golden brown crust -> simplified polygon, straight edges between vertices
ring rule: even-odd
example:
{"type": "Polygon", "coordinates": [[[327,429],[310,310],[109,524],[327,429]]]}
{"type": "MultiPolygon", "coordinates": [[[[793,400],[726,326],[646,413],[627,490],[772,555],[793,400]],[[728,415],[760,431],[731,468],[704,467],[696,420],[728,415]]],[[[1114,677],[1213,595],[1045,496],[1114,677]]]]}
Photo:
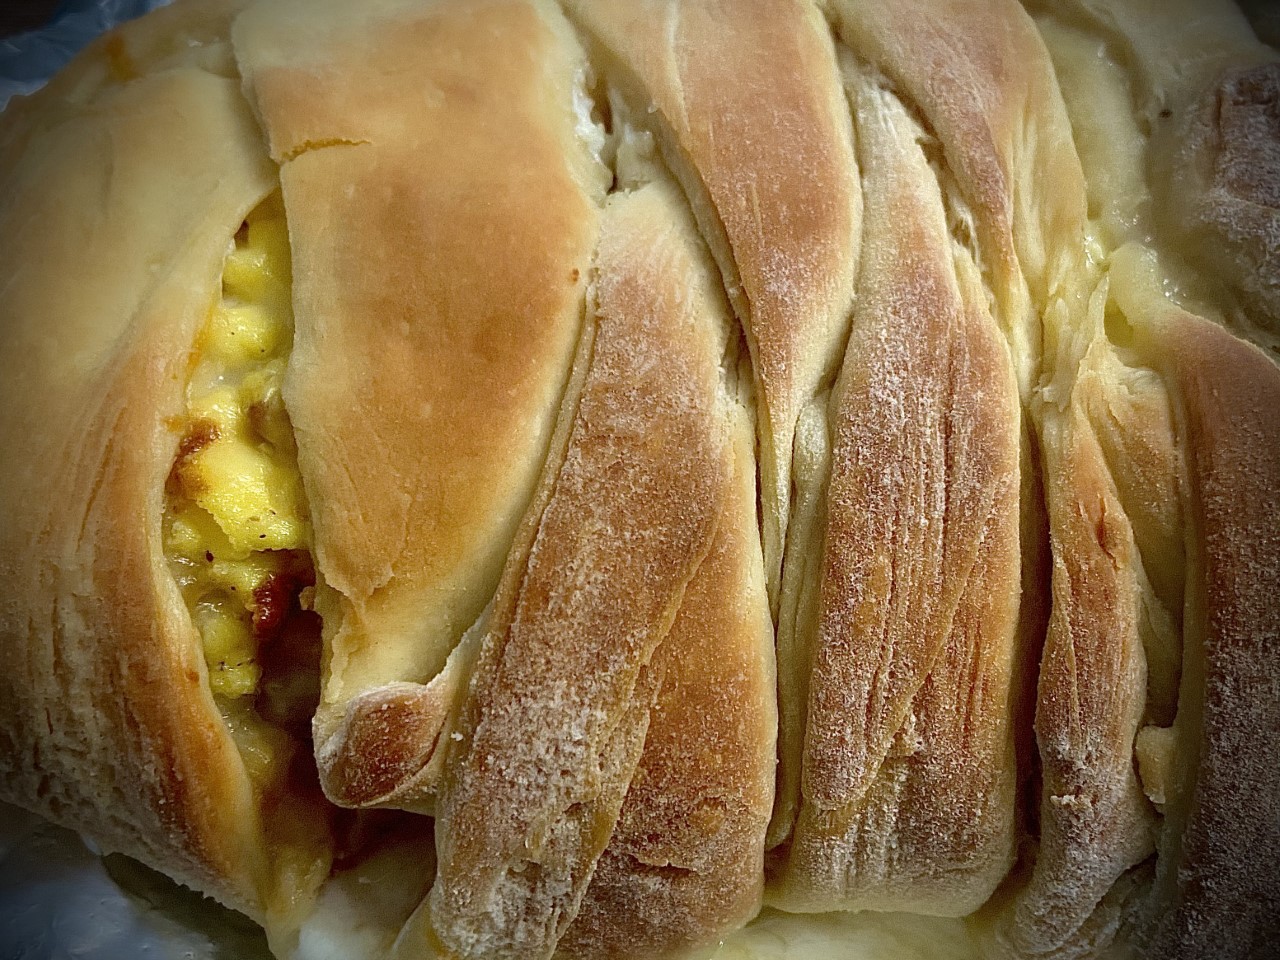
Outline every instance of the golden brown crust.
{"type": "Polygon", "coordinates": [[[1088,956],[1097,944],[1081,943],[1081,931],[1116,880],[1152,853],[1153,817],[1134,768],[1133,745],[1146,703],[1146,666],[1139,629],[1141,597],[1135,569],[1139,563],[1132,531],[1078,398],[1061,416],[1048,416],[1042,427],[1047,502],[1054,560],[1051,621],[1041,661],[1035,729],[1040,752],[1042,787],[1037,855],[1032,875],[1000,937],[1012,956],[1088,956]]]}
{"type": "Polygon", "coordinates": [[[1013,861],[1015,768],[1010,707],[1018,586],[1018,406],[1014,371],[969,264],[954,262],[938,186],[916,141],[921,133],[894,97],[863,74],[851,78],[865,193],[864,259],[848,354],[832,402],[832,460],[817,624],[812,653],[798,818],[770,895],[788,909],[872,908],[962,915],[983,902],[1013,861]]]}
{"type": "Polygon", "coordinates": [[[325,771],[325,788],[333,801],[347,807],[405,806],[417,799],[420,775],[428,768],[438,749],[450,711],[459,692],[457,683],[436,682],[429,684],[391,682],[364,692],[347,703],[336,735],[323,745],[320,762],[325,771]]]}
{"type": "MultiPolygon", "coordinates": [[[[1089,361],[1072,374],[1100,448],[1092,454],[1102,473],[1077,468],[1075,475],[1112,490],[1133,537],[1124,536],[1117,570],[1138,594],[1138,619],[1123,632],[1142,634],[1148,677],[1129,708],[1145,724],[1132,748],[1121,730],[1110,753],[1095,750],[1086,763],[1101,769],[1106,755],[1126,782],[1131,862],[1147,847],[1158,856],[1127,873],[1122,844],[1101,829],[1056,852],[1048,845],[1061,837],[1061,812],[1042,825],[1041,858],[1094,869],[1095,886],[1069,907],[1069,884],[1048,883],[1074,918],[1053,935],[1044,899],[1019,906],[1024,935],[1039,925],[1045,955],[1084,956],[1122,947],[1151,956],[1251,956],[1275,939],[1273,872],[1244,848],[1275,851],[1276,777],[1249,761],[1275,747],[1258,743],[1257,755],[1230,746],[1250,724],[1273,730],[1274,688],[1262,638],[1274,630],[1255,596],[1232,611],[1231,638],[1219,647],[1205,604],[1233,604],[1220,572],[1246,562],[1253,570],[1276,568],[1255,491],[1274,482],[1273,438],[1257,403],[1275,392],[1277,375],[1262,356],[1212,325],[1171,306],[1168,293],[1226,320],[1261,344],[1276,346],[1262,296],[1268,281],[1265,261],[1270,232],[1267,195],[1274,135],[1267,124],[1269,67],[1248,67],[1275,58],[1253,40],[1236,11],[1210,3],[1145,4],[1056,3],[1045,27],[1067,84],[1091,84],[1109,103],[1101,112],[1086,91],[1074,99],[1072,118],[1081,132],[1091,203],[1102,215],[1099,256],[1108,257],[1111,293],[1102,289],[1109,342],[1095,340],[1105,363],[1089,361]],[[1239,778],[1223,773],[1208,793],[1225,789],[1234,799],[1199,797],[1198,773],[1238,765],[1239,778]],[[1219,488],[1218,515],[1210,521],[1196,491],[1208,482],[1219,488]],[[1211,276],[1181,266],[1181,256],[1201,266],[1219,261],[1211,276]],[[1098,52],[1126,52],[1116,65],[1098,60],[1098,52]],[[1235,305],[1231,285],[1243,288],[1244,312],[1235,305]],[[1183,838],[1200,848],[1184,862],[1183,838]],[[1152,367],[1139,375],[1116,359],[1152,367]],[[1139,784],[1155,804],[1136,796],[1139,784]],[[1258,685],[1246,699],[1235,692],[1258,685]],[[1213,528],[1233,534],[1214,540],[1213,528]]],[[[1104,661],[1080,656],[1078,662],[1090,668],[1104,661]]],[[[1098,715],[1123,712],[1104,702],[1098,715]]]]}
{"type": "Polygon", "coordinates": [[[1179,683],[1183,673],[1182,630],[1186,480],[1178,420],[1162,378],[1143,362],[1152,355],[1144,338],[1155,309],[1171,309],[1161,295],[1146,301],[1135,287],[1131,267],[1120,257],[1079,314],[1057,313],[1051,320],[1057,341],[1075,348],[1060,350],[1046,401],[1038,409],[1053,565],[1051,619],[1041,661],[1035,729],[1040,760],[1039,833],[1024,873],[990,913],[999,914],[988,948],[995,956],[1091,957],[1133,947],[1126,931],[1148,892],[1167,793],[1184,760],[1171,745],[1170,724],[1179,723],[1179,683]]]}
{"type": "Polygon", "coordinates": [[[178,447],[187,358],[216,293],[225,246],[250,208],[270,189],[273,174],[235,82],[182,67],[102,91],[84,108],[62,105],[67,114],[34,128],[20,155],[9,154],[0,176],[7,186],[0,233],[0,306],[6,344],[0,374],[2,462],[0,466],[0,567],[8,596],[0,612],[0,765],[3,796],[66,823],[254,916],[262,917],[270,900],[262,829],[253,789],[208,688],[200,642],[163,557],[160,526],[164,482],[178,447]]]}
{"type": "Polygon", "coordinates": [[[1167,726],[1176,712],[1181,664],[1181,626],[1186,574],[1186,465],[1180,429],[1164,379],[1147,366],[1130,366],[1119,359],[1115,348],[1102,350],[1081,374],[1077,393],[1079,428],[1091,431],[1097,446],[1086,455],[1104,465],[1117,500],[1123,507],[1142,566],[1136,584],[1142,595],[1139,631],[1145,649],[1147,678],[1144,723],[1167,726]]]}
{"type": "MultiPolygon", "coordinates": [[[[552,0],[260,0],[180,4],[101,40],[42,95],[17,102],[0,121],[0,517],[0,791],[260,917],[309,892],[330,866],[314,839],[274,833],[308,796],[257,797],[206,686],[199,645],[158,546],[164,478],[178,448],[184,367],[229,233],[275,177],[237,87],[233,45],[284,181],[295,251],[299,328],[288,392],[313,509],[329,652],[318,751],[330,795],[343,804],[431,811],[441,783],[439,881],[393,947],[401,956],[656,957],[715,940],[759,904],[774,722],[766,592],[779,612],[784,740],[771,895],[784,906],[967,912],[988,896],[1014,856],[1017,778],[1041,788],[1020,864],[983,917],[994,952],[1019,957],[1260,957],[1280,938],[1280,662],[1280,435],[1276,359],[1164,301],[1162,288],[1276,351],[1277,55],[1259,46],[1225,0],[1055,0],[1044,21],[1065,82],[1097,81],[1073,107],[1107,101],[1073,146],[1053,71],[1030,20],[1012,0],[569,2],[592,63],[552,0]],[[1040,665],[1034,773],[1015,729],[1041,550],[1052,550],[1052,613],[1040,665]],[[731,303],[744,327],[758,402],[759,529],[745,399],[738,398],[731,303]],[[1033,442],[1043,473],[1048,542],[1035,524],[1033,442]],[[613,147],[618,167],[599,253],[600,215],[613,147]]],[[[400,923],[436,868],[429,856],[385,911],[400,923]]]]}
{"type": "Polygon", "coordinates": [[[575,21],[596,44],[609,83],[618,85],[630,107],[630,121],[655,131],[667,162],[688,194],[750,344],[757,386],[764,548],[772,598],[776,603],[791,493],[793,432],[802,405],[834,377],[847,328],[859,227],[859,195],[846,106],[841,95],[830,37],[814,5],[800,0],[699,0],[676,2],[602,3],[574,0],[568,4],[575,21]]]}
{"type": "Polygon", "coordinates": [[[323,704],[316,721],[317,751],[326,792],[338,804],[414,803],[434,788],[426,769],[460,677],[446,659],[489,600],[544,459],[577,334],[603,170],[576,135],[572,85],[579,56],[555,10],[540,2],[491,0],[465,4],[381,3],[373,6],[276,4],[254,9],[235,23],[235,48],[281,170],[294,254],[296,338],[285,394],[298,438],[299,462],[312,508],[328,653],[323,704]],[[408,724],[405,737],[373,728],[392,717],[408,724]]]}
{"type": "Polygon", "coordinates": [[[1259,351],[1204,320],[1173,313],[1162,330],[1167,347],[1164,369],[1180,398],[1186,419],[1199,576],[1191,609],[1197,617],[1186,653],[1189,661],[1180,708],[1189,757],[1180,796],[1170,810],[1153,897],[1154,929],[1143,936],[1150,957],[1264,957],[1280,936],[1280,835],[1275,819],[1280,806],[1280,646],[1280,512],[1274,506],[1280,479],[1280,370],[1259,351]]]}
{"type": "MultiPolygon", "coordinates": [[[[989,949],[995,956],[1093,957],[1122,946],[1115,939],[1147,887],[1160,813],[1147,799],[1161,792],[1162,755],[1150,754],[1146,770],[1136,769],[1135,740],[1143,733],[1154,744],[1176,714],[1181,660],[1183,466],[1167,392],[1156,373],[1140,365],[1130,324],[1147,323],[1146,308],[1125,294],[1109,301],[1110,286],[1104,281],[1076,314],[1058,310],[1046,322],[1060,349],[1037,411],[1053,563],[1051,617],[1041,659],[1035,727],[1041,778],[1036,844],[997,923],[989,949]]],[[[1114,267],[1111,279],[1125,292],[1114,267]]]]}
{"type": "Polygon", "coordinates": [[[995,316],[1010,341],[1025,401],[1035,370],[1040,337],[1037,312],[1042,311],[1076,261],[1084,214],[1083,180],[1047,52],[1023,8],[1011,0],[909,0],[876,4],[831,0],[836,33],[857,57],[885,74],[938,140],[958,195],[968,207],[996,305],[995,316]]]}
{"type": "Polygon", "coordinates": [[[740,409],[733,418],[733,481],[708,555],[689,584],[670,632],[655,654],[654,665],[664,676],[648,724],[644,747],[606,851],[599,858],[580,910],[559,946],[557,956],[575,958],[669,957],[714,943],[752,918],[759,909],[763,885],[764,834],[773,803],[776,698],[773,639],[756,517],[753,444],[750,418],[740,409]]]}
{"type": "Polygon", "coordinates": [[[480,655],[439,809],[440,872],[430,898],[429,926],[449,949],[463,956],[548,957],[578,910],[597,858],[608,843],[642,748],[650,710],[661,679],[649,661],[671,626],[687,584],[709,549],[728,488],[731,457],[717,394],[722,336],[715,328],[713,289],[668,219],[674,203],[670,185],[654,185],[615,198],[607,209],[596,266],[597,334],[563,464],[559,466],[525,566],[517,555],[507,574],[519,581],[519,594],[508,622],[495,622],[480,655]]]}

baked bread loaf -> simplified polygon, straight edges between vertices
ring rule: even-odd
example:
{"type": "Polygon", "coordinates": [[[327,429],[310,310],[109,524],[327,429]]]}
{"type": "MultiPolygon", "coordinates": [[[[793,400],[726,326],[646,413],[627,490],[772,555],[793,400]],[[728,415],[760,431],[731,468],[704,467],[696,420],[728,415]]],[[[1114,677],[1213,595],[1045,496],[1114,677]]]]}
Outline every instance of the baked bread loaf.
{"type": "Polygon", "coordinates": [[[45,88],[0,116],[0,793],[256,918],[280,957],[646,960],[708,950],[769,907],[798,914],[873,910],[965,919],[981,957],[1262,958],[1280,937],[1280,58],[1226,0],[828,0],[181,0],[98,40],[45,88]]]}

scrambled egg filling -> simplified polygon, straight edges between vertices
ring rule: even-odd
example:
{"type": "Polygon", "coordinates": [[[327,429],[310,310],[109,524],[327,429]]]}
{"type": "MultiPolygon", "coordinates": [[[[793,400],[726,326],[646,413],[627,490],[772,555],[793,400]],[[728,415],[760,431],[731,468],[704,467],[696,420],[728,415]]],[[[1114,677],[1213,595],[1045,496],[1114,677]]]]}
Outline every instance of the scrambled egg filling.
{"type": "Polygon", "coordinates": [[[314,580],[309,551],[311,537],[289,420],[279,393],[293,333],[290,254],[283,207],[278,192],[265,200],[250,215],[230,246],[224,265],[222,292],[200,335],[188,388],[186,428],[168,485],[163,537],[169,562],[201,636],[211,688],[251,767],[255,756],[268,765],[283,732],[306,714],[306,701],[315,695],[318,629],[302,609],[314,580]]]}

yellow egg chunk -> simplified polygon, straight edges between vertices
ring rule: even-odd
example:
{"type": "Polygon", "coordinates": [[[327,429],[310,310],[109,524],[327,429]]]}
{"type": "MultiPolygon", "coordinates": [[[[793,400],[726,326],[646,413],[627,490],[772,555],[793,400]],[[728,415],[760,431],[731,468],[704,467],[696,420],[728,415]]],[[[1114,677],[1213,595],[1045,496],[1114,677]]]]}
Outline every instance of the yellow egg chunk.
{"type": "Polygon", "coordinates": [[[184,505],[184,509],[171,512],[165,534],[167,547],[171,557],[177,556],[192,561],[203,559],[205,554],[211,550],[210,541],[215,532],[221,536],[221,531],[211,517],[205,511],[197,509],[192,505],[184,505]]]}
{"type": "Polygon", "coordinates": [[[228,386],[218,386],[189,403],[189,411],[193,420],[210,422],[216,426],[219,438],[234,439],[245,430],[246,409],[240,394],[235,388],[228,386]]]}
{"type": "Polygon", "coordinates": [[[198,603],[195,613],[195,621],[203,642],[205,659],[209,672],[210,684],[215,694],[234,697],[252,693],[256,688],[262,672],[255,662],[256,648],[251,627],[231,603],[224,601],[198,603]]]}
{"type": "Polygon", "coordinates": [[[232,364],[245,363],[268,357],[275,351],[282,333],[278,323],[273,323],[267,308],[255,303],[233,305],[224,303],[214,310],[208,328],[206,347],[213,353],[232,364]]]}
{"type": "Polygon", "coordinates": [[[251,302],[268,299],[267,290],[278,281],[270,274],[267,260],[268,255],[265,249],[248,247],[234,247],[229,253],[224,264],[223,279],[223,299],[251,302]]]}
{"type": "Polygon", "coordinates": [[[244,559],[243,555],[234,549],[218,524],[208,512],[192,502],[185,502],[180,510],[174,511],[169,520],[170,527],[167,533],[170,555],[208,564],[217,560],[244,559]]]}
{"type": "MultiPolygon", "coordinates": [[[[209,579],[241,598],[252,598],[272,577],[280,574],[287,564],[281,551],[269,551],[261,553],[254,553],[245,559],[228,561],[213,560],[208,571],[209,579]]],[[[250,606],[250,599],[244,599],[243,603],[250,606]]]]}
{"type": "Polygon", "coordinates": [[[191,468],[199,483],[194,500],[214,517],[235,551],[247,553],[253,550],[282,550],[302,548],[306,542],[306,531],[300,516],[296,480],[290,470],[259,448],[236,442],[215,442],[198,452],[192,459],[191,468]]]}
{"type": "Polygon", "coordinates": [[[262,684],[261,644],[268,642],[297,603],[296,593],[310,582],[308,548],[311,536],[294,451],[292,431],[280,392],[293,330],[290,290],[291,274],[287,227],[279,194],[272,194],[250,213],[224,260],[221,299],[212,305],[200,337],[187,391],[187,425],[170,478],[164,523],[164,542],[171,570],[202,639],[210,686],[227,715],[241,698],[251,706],[236,708],[235,732],[248,764],[264,769],[277,744],[262,722],[253,718],[252,698],[262,684]]]}

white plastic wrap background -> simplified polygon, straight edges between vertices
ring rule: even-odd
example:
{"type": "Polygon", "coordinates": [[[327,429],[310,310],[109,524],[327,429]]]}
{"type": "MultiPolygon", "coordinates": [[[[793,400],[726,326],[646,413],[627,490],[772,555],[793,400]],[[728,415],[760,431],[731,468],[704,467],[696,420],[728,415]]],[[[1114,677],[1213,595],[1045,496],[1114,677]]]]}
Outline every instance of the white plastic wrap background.
{"type": "Polygon", "coordinates": [[[0,40],[0,110],[13,95],[29,93],[38,88],[90,40],[114,26],[165,4],[169,0],[67,0],[57,8],[47,27],[0,40]]]}
{"type": "MultiPolygon", "coordinates": [[[[271,960],[261,931],[247,919],[170,882],[166,878],[120,855],[99,858],[77,835],[15,808],[0,805],[0,959],[5,960],[271,960]]],[[[958,921],[900,915],[848,914],[796,916],[767,911],[723,945],[707,960],[975,960],[962,924],[958,921]]],[[[305,941],[309,947],[298,960],[351,960],[351,944],[361,939],[332,890],[305,941]]],[[[376,886],[354,877],[353,887],[373,893],[376,886]]]]}
{"type": "MultiPolygon", "coordinates": [[[[250,921],[170,882],[162,876],[120,855],[100,857],[76,835],[17,809],[0,804],[0,960],[271,960],[262,933],[250,921]]],[[[720,947],[711,960],[971,960],[974,956],[962,923],[952,920],[873,914],[796,917],[768,911],[720,947]]],[[[34,91],[93,38],[113,26],[162,5],[168,0],[71,0],[62,5],[46,28],[0,40],[0,110],[12,96],[34,91]]],[[[314,928],[307,960],[347,960],[340,933],[321,922],[314,928]]]]}

